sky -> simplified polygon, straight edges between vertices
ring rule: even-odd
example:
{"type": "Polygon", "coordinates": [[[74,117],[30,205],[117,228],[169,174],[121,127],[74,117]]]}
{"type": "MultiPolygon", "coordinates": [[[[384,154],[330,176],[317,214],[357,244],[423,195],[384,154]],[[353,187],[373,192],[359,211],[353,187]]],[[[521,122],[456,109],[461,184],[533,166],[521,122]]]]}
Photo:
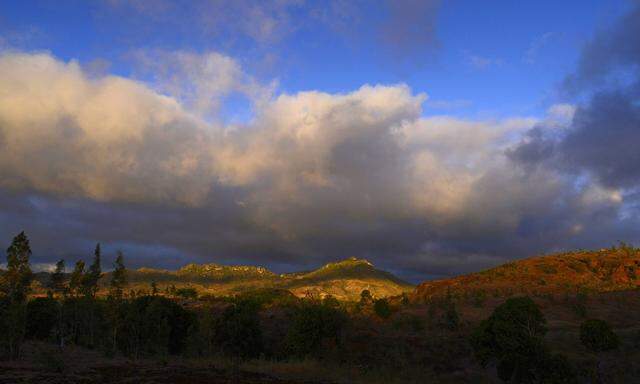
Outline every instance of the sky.
{"type": "Polygon", "coordinates": [[[347,0],[192,0],[0,1],[0,243],[6,245],[23,229],[31,239],[34,264],[43,268],[58,260],[90,259],[96,241],[102,244],[108,265],[118,249],[124,251],[129,267],[177,268],[189,262],[262,265],[278,272],[307,269],[348,257],[362,257],[413,282],[476,271],[519,258],[574,249],[608,247],[621,241],[640,244],[640,4],[631,0],[594,1],[347,0]]]}

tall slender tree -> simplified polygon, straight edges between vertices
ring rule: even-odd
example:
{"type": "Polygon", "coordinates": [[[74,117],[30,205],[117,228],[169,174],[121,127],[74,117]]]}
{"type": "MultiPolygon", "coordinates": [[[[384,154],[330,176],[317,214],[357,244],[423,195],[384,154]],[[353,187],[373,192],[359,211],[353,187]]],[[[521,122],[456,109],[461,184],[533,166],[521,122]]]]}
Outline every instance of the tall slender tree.
{"type": "Polygon", "coordinates": [[[19,357],[21,345],[25,337],[26,325],[26,300],[30,290],[30,286],[33,276],[29,261],[32,252],[30,248],[29,241],[24,232],[20,232],[13,240],[7,251],[7,269],[4,275],[5,281],[5,285],[4,290],[9,302],[6,312],[2,315],[3,331],[0,335],[0,340],[6,344],[10,357],[15,358],[19,357]]]}
{"type": "Polygon", "coordinates": [[[51,273],[49,284],[48,287],[53,295],[64,296],[66,293],[66,288],[65,281],[66,283],[65,268],[65,262],[63,258],[56,263],[55,271],[51,273]]]}
{"type": "Polygon", "coordinates": [[[94,253],[94,258],[93,262],[86,273],[84,280],[84,285],[85,293],[93,298],[96,296],[98,289],[98,282],[102,276],[101,265],[101,251],[100,242],[96,246],[94,253]]]}
{"type": "Polygon", "coordinates": [[[82,260],[78,260],[75,265],[74,269],[71,274],[69,282],[69,290],[73,296],[77,296],[84,292],[85,284],[84,285],[85,277],[85,262],[82,260]]]}
{"type": "Polygon", "coordinates": [[[94,259],[92,263],[85,274],[83,282],[84,284],[84,292],[87,303],[87,307],[89,311],[88,315],[89,315],[88,323],[89,329],[89,343],[92,347],[95,343],[96,326],[95,323],[95,313],[97,304],[95,299],[99,288],[98,284],[101,277],[102,277],[101,262],[101,250],[100,243],[97,243],[94,252],[94,259]]]}
{"type": "Polygon", "coordinates": [[[124,254],[119,250],[114,265],[114,269],[111,275],[111,279],[109,285],[109,295],[108,299],[110,311],[112,340],[112,352],[117,351],[118,339],[118,331],[122,324],[122,309],[123,305],[122,301],[124,289],[127,283],[126,274],[126,269],[124,263],[124,254]]]}
{"type": "Polygon", "coordinates": [[[30,266],[29,259],[32,253],[28,239],[24,231],[15,236],[7,251],[7,270],[5,273],[7,295],[12,303],[21,303],[25,301],[29,292],[33,275],[30,266]]]}
{"type": "Polygon", "coordinates": [[[110,296],[115,299],[121,299],[123,295],[124,289],[127,284],[126,268],[124,264],[124,256],[122,252],[118,251],[113,270],[110,282],[110,296]]]}
{"type": "Polygon", "coordinates": [[[57,337],[59,341],[60,348],[64,348],[64,306],[63,301],[66,297],[68,289],[66,285],[65,266],[65,262],[63,258],[56,263],[56,267],[54,271],[51,275],[49,287],[53,296],[57,295],[60,299],[58,306],[58,316],[56,328],[57,337]]]}

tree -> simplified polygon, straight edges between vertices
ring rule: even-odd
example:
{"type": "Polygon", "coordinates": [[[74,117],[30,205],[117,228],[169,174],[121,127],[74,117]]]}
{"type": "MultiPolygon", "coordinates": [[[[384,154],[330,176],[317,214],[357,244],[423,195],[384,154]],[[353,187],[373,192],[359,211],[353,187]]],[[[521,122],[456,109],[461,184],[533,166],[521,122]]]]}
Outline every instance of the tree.
{"type": "Polygon", "coordinates": [[[118,251],[116,259],[114,265],[114,270],[112,273],[110,284],[110,296],[115,299],[119,300],[122,299],[123,293],[127,283],[126,268],[124,264],[124,256],[122,252],[118,251]]]}
{"type": "MultiPolygon", "coordinates": [[[[65,267],[65,262],[63,258],[56,263],[55,269],[50,278],[49,287],[52,293],[52,297],[56,294],[60,297],[66,298],[66,296],[68,289],[66,286],[65,267]]],[[[64,348],[64,306],[62,302],[58,306],[56,328],[60,348],[64,348]]]]}
{"type": "Polygon", "coordinates": [[[12,303],[21,303],[25,301],[27,297],[33,275],[30,266],[29,259],[32,253],[28,239],[23,231],[15,237],[7,250],[7,269],[5,273],[6,288],[6,294],[12,303]]]}
{"type": "Polygon", "coordinates": [[[362,291],[360,295],[361,299],[360,300],[360,305],[367,305],[373,302],[373,298],[369,290],[366,289],[362,291]]]}
{"type": "Polygon", "coordinates": [[[451,331],[458,329],[460,321],[460,317],[457,310],[455,301],[451,292],[450,288],[447,289],[447,294],[442,303],[444,310],[441,320],[441,325],[445,328],[451,331]]]}
{"type": "Polygon", "coordinates": [[[84,285],[85,275],[85,262],[82,260],[78,260],[75,265],[74,269],[70,275],[69,286],[70,293],[75,296],[77,296],[84,292],[85,284],[84,285]]]}
{"type": "Polygon", "coordinates": [[[380,317],[384,319],[386,319],[390,317],[392,313],[391,307],[386,299],[382,298],[382,299],[375,300],[374,305],[374,312],[380,317]]]}
{"type": "Polygon", "coordinates": [[[94,253],[94,259],[88,270],[86,274],[83,282],[85,294],[86,294],[92,297],[96,296],[98,289],[98,282],[102,276],[101,265],[101,251],[100,242],[96,246],[94,253]]]}
{"type": "Polygon", "coordinates": [[[297,307],[290,327],[286,336],[285,342],[287,353],[293,356],[302,358],[311,355],[316,355],[320,354],[322,346],[327,344],[332,345],[336,345],[339,341],[339,336],[346,322],[346,315],[341,308],[330,305],[311,302],[306,302],[297,307]]]}
{"type": "Polygon", "coordinates": [[[447,329],[453,331],[457,330],[460,324],[460,319],[455,303],[452,301],[446,305],[445,310],[442,317],[442,325],[447,329]]]}
{"type": "Polygon", "coordinates": [[[259,307],[254,301],[246,300],[230,306],[225,310],[222,316],[217,322],[215,328],[216,343],[221,346],[224,353],[230,356],[244,358],[254,358],[259,356],[263,350],[262,330],[260,326],[260,321],[258,312],[259,307]]]}
{"type": "Polygon", "coordinates": [[[45,340],[51,337],[53,332],[55,329],[58,322],[59,304],[56,300],[51,297],[38,297],[28,302],[27,307],[27,325],[26,323],[27,334],[29,338],[40,340],[45,340]]]}
{"type": "Polygon", "coordinates": [[[596,353],[617,349],[619,342],[618,336],[613,332],[610,326],[606,321],[595,319],[590,319],[583,322],[580,328],[580,339],[583,345],[590,351],[596,353]]]}
{"type": "Polygon", "coordinates": [[[175,290],[174,294],[179,297],[185,299],[197,299],[198,295],[197,291],[195,288],[189,287],[183,287],[175,290]]]}
{"type": "Polygon", "coordinates": [[[118,250],[109,286],[109,300],[110,304],[109,309],[111,325],[111,338],[112,352],[117,351],[118,341],[118,329],[122,326],[121,317],[121,310],[123,305],[122,301],[124,289],[127,283],[126,272],[126,268],[124,264],[124,256],[122,252],[118,250]]]}
{"type": "Polygon", "coordinates": [[[618,348],[619,342],[618,336],[613,331],[610,326],[606,321],[595,319],[589,319],[582,323],[580,330],[580,339],[582,343],[588,350],[596,355],[595,372],[595,381],[600,383],[601,379],[599,353],[613,350],[618,348]]]}
{"type": "Polygon", "coordinates": [[[86,300],[85,306],[88,310],[89,344],[93,347],[95,340],[96,328],[95,319],[96,304],[95,300],[99,287],[98,285],[99,281],[102,276],[101,265],[101,250],[100,243],[97,243],[94,252],[94,258],[82,281],[83,285],[83,290],[86,300]]]}
{"type": "Polygon", "coordinates": [[[17,358],[20,354],[20,348],[26,332],[26,301],[30,286],[33,277],[29,261],[31,253],[28,237],[22,232],[14,237],[11,244],[7,250],[7,269],[4,274],[6,300],[2,305],[3,309],[0,317],[2,318],[3,332],[0,332],[0,339],[6,345],[11,358],[17,358]]]}
{"type": "Polygon", "coordinates": [[[58,294],[60,297],[66,293],[66,289],[65,282],[66,284],[65,269],[65,262],[63,258],[57,262],[54,272],[50,276],[49,288],[53,294],[58,294]]]}
{"type": "Polygon", "coordinates": [[[504,303],[496,308],[491,316],[480,324],[473,333],[470,340],[475,354],[481,365],[485,366],[492,361],[496,362],[498,376],[505,381],[521,383],[548,382],[570,383],[575,381],[575,375],[564,358],[558,355],[551,355],[544,343],[543,338],[546,332],[546,321],[541,311],[531,298],[527,297],[510,298],[504,303]]]}

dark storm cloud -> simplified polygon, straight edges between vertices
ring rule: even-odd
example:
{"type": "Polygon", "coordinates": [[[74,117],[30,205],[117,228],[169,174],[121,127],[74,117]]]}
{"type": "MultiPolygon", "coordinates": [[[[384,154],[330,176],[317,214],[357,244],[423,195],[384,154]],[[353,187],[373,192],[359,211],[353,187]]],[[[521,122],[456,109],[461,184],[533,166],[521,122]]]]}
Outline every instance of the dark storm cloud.
{"type": "Polygon", "coordinates": [[[635,1],[632,9],[612,26],[597,33],[584,47],[581,53],[576,71],[566,78],[564,86],[567,90],[573,93],[604,85],[612,75],[620,75],[614,72],[619,69],[632,71],[637,76],[640,70],[640,3],[635,1]]]}
{"type": "Polygon", "coordinates": [[[589,102],[582,105],[577,109],[572,126],[561,144],[562,157],[574,168],[590,172],[603,184],[614,187],[632,188],[640,185],[640,152],[636,148],[636,143],[640,143],[640,3],[635,2],[634,8],[613,26],[598,33],[583,49],[576,72],[568,77],[565,82],[565,88],[573,92],[593,91],[589,102]]]}
{"type": "Polygon", "coordinates": [[[537,165],[551,158],[554,153],[555,147],[555,140],[545,137],[544,127],[538,126],[528,131],[522,141],[517,147],[507,150],[506,155],[513,161],[526,166],[537,165]]]}
{"type": "Polygon", "coordinates": [[[567,77],[563,85],[564,89],[587,100],[579,103],[569,127],[558,133],[551,129],[545,131],[542,126],[531,130],[519,146],[509,151],[509,156],[518,163],[531,165],[546,162],[548,166],[554,166],[569,172],[586,172],[604,186],[615,188],[632,188],[640,186],[640,154],[635,143],[640,143],[640,3],[613,26],[598,33],[583,49],[576,72],[567,77]]]}
{"type": "Polygon", "coordinates": [[[589,171],[602,183],[608,186],[626,188],[640,186],[640,151],[638,147],[640,143],[640,94],[628,89],[624,90],[601,92],[594,95],[588,104],[577,109],[571,129],[567,135],[562,141],[559,149],[562,153],[562,158],[566,159],[569,165],[575,168],[589,171]]]}

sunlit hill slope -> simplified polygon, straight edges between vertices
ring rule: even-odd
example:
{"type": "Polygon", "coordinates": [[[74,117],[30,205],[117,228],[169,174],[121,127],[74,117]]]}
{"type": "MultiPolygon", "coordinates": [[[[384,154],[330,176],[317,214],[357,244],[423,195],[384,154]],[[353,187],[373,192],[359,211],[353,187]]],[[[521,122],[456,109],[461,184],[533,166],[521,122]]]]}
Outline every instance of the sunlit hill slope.
{"type": "MultiPolygon", "coordinates": [[[[153,281],[161,292],[173,286],[177,288],[190,287],[196,289],[199,294],[232,295],[256,289],[269,288],[287,289],[300,298],[311,294],[320,297],[331,295],[342,300],[357,300],[363,290],[367,289],[376,297],[394,296],[410,291],[415,287],[389,273],[375,268],[372,264],[362,259],[350,258],[345,260],[328,264],[316,270],[283,274],[277,274],[263,267],[251,266],[227,266],[215,264],[190,264],[176,271],[143,268],[128,271],[129,288],[149,290],[153,281]]],[[[106,287],[109,277],[107,272],[100,283],[106,287]]]]}
{"type": "Polygon", "coordinates": [[[489,296],[502,297],[525,294],[532,295],[585,292],[605,292],[626,290],[640,288],[640,250],[623,244],[621,246],[597,251],[577,251],[530,258],[509,263],[483,271],[447,279],[424,282],[417,286],[411,297],[412,301],[422,301],[449,294],[459,296],[489,296]]]}

